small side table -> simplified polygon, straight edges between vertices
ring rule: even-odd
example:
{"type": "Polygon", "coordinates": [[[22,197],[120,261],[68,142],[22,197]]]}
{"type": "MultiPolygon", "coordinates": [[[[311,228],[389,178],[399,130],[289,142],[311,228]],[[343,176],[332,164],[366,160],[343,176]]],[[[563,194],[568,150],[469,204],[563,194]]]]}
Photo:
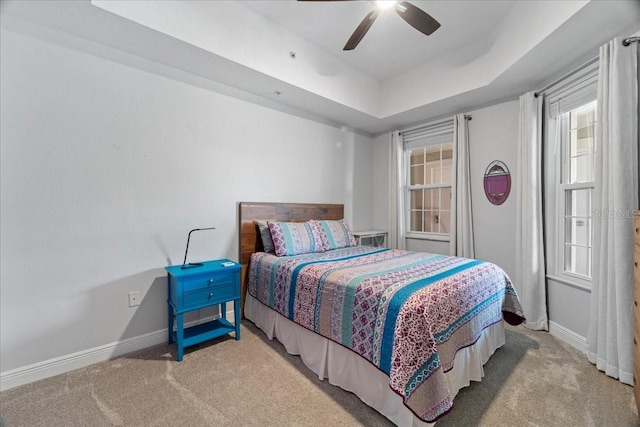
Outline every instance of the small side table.
{"type": "Polygon", "coordinates": [[[378,230],[372,230],[368,231],[364,231],[352,232],[357,241],[358,245],[365,245],[377,247],[386,247],[387,232],[378,230]]]}
{"type": "Polygon", "coordinates": [[[175,342],[177,347],[177,361],[182,361],[184,348],[190,346],[234,332],[236,341],[240,339],[240,316],[241,312],[240,295],[240,278],[241,264],[225,259],[206,261],[199,266],[189,266],[183,269],[181,265],[170,266],[165,268],[168,274],[168,343],[175,342]],[[219,304],[220,318],[187,328],[184,327],[184,313],[219,304]],[[234,325],[226,319],[226,302],[234,302],[234,325]],[[226,262],[232,262],[232,266],[222,266],[226,262]]]}

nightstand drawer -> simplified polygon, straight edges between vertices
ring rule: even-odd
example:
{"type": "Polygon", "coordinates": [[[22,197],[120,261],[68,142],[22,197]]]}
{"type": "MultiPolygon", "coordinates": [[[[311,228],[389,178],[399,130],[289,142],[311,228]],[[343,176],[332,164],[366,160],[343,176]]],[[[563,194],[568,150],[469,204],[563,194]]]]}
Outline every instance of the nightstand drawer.
{"type": "Polygon", "coordinates": [[[222,286],[226,286],[234,283],[235,274],[216,274],[214,275],[201,276],[187,279],[184,279],[183,286],[183,292],[189,292],[216,288],[222,286]]]}
{"type": "Polygon", "coordinates": [[[230,283],[223,286],[219,285],[202,291],[184,293],[183,298],[183,303],[185,308],[204,305],[210,305],[215,303],[228,301],[239,297],[239,290],[237,285],[233,283],[230,283]]]}

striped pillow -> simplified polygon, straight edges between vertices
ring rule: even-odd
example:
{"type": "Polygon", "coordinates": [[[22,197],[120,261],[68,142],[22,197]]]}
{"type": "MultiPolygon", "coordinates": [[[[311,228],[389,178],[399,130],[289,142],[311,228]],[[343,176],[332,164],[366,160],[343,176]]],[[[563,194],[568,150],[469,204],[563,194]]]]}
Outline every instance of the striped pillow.
{"type": "Polygon", "coordinates": [[[309,221],[305,222],[268,222],[269,228],[275,249],[276,256],[287,256],[307,253],[324,252],[324,246],[321,237],[321,232],[318,227],[318,224],[314,221],[309,221]]]}
{"type": "Polygon", "coordinates": [[[322,220],[316,221],[321,232],[321,236],[324,248],[326,250],[336,249],[358,245],[357,244],[356,240],[352,233],[348,224],[344,218],[340,220],[322,220]]]}

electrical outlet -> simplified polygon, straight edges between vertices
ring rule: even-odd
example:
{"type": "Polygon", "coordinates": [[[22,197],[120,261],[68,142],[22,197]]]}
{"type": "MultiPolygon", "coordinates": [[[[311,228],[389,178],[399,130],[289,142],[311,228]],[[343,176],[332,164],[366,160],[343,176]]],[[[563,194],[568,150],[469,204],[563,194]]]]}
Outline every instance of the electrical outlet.
{"type": "Polygon", "coordinates": [[[139,306],[140,304],[140,293],[137,291],[133,292],[131,292],[128,294],[129,298],[129,307],[139,306]]]}

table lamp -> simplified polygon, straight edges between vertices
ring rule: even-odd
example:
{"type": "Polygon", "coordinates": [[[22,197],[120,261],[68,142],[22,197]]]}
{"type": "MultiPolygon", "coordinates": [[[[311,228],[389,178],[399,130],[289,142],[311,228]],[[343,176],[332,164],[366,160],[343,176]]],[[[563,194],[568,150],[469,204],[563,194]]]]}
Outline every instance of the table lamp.
{"type": "Polygon", "coordinates": [[[208,228],[203,228],[193,229],[189,231],[188,236],[183,264],[182,263],[181,269],[191,268],[196,267],[203,266],[203,263],[186,263],[187,256],[189,245],[190,237],[192,232],[197,231],[210,230],[214,230],[215,228],[216,227],[212,227],[208,228]]]}

